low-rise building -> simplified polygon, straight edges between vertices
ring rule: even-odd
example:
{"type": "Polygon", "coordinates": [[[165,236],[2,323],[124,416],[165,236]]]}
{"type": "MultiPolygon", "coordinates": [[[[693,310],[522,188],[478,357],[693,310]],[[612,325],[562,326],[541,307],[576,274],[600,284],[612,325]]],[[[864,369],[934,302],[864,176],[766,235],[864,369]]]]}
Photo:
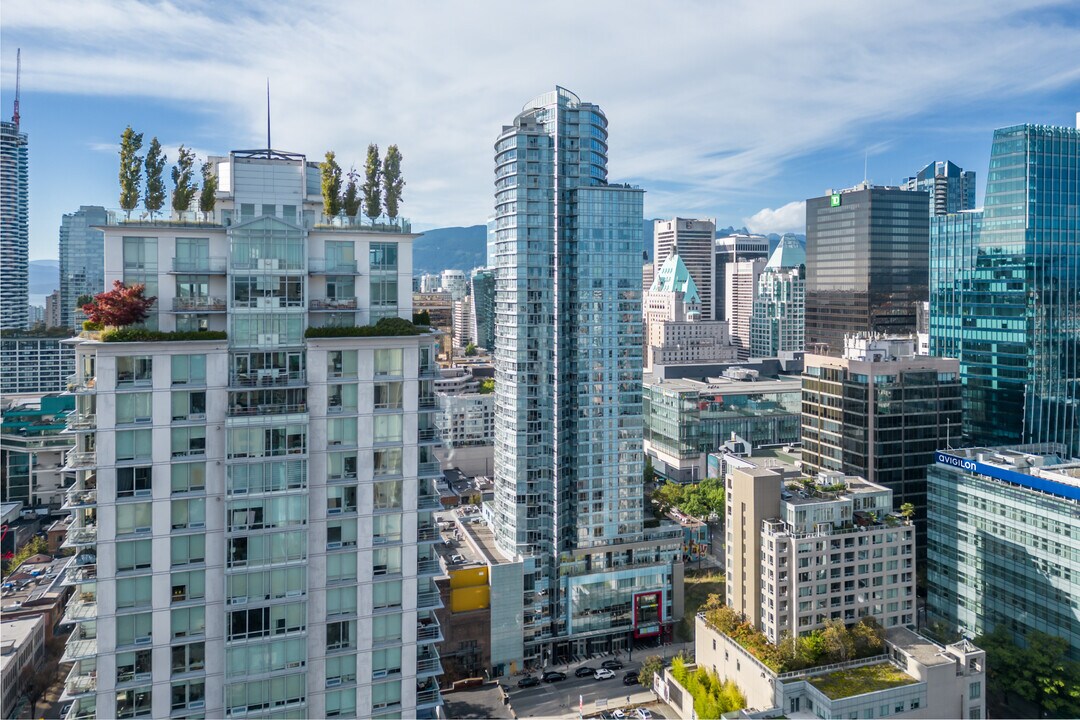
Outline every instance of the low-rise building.
{"type": "Polygon", "coordinates": [[[21,399],[3,412],[0,427],[0,465],[4,471],[0,491],[4,502],[19,501],[30,508],[46,508],[51,511],[59,510],[63,502],[64,485],[70,484],[62,471],[65,461],[65,453],[74,446],[74,436],[64,432],[68,415],[75,410],[75,399],[73,395],[54,394],[21,399]]]}
{"type": "MultiPolygon", "coordinates": [[[[732,717],[745,718],[785,717],[790,718],[971,718],[976,720],[986,717],[986,675],[985,652],[966,640],[946,646],[939,645],[905,628],[893,628],[886,633],[882,655],[782,673],[777,673],[733,639],[710,624],[702,613],[696,617],[695,663],[723,679],[732,679],[746,697],[747,708],[732,717]]],[[[685,720],[693,719],[693,697],[673,679],[668,668],[655,690],[685,720]]]]}
{"type": "Polygon", "coordinates": [[[4,358],[0,368],[0,395],[60,392],[65,389],[67,378],[74,373],[75,354],[72,345],[63,343],[70,333],[61,330],[42,333],[32,332],[5,331],[0,339],[0,354],[4,358]]]}
{"type": "Polygon", "coordinates": [[[43,663],[45,656],[45,622],[42,616],[30,616],[9,619],[5,610],[3,623],[0,627],[0,685],[2,689],[2,712],[4,718],[12,717],[21,696],[37,668],[43,663]]]}
{"type": "Polygon", "coordinates": [[[37,554],[28,558],[3,579],[1,608],[4,620],[39,616],[43,618],[45,640],[51,639],[65,612],[65,604],[72,591],[66,573],[71,557],[55,557],[44,554],[37,554]]]}

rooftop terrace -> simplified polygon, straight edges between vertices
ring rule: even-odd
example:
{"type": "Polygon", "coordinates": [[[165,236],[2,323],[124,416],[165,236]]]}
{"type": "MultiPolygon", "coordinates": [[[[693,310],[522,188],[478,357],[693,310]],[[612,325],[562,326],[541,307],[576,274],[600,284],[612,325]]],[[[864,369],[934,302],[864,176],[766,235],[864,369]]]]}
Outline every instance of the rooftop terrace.
{"type": "Polygon", "coordinates": [[[807,679],[812,685],[832,700],[837,700],[852,696],[875,692],[916,683],[918,680],[910,676],[888,661],[876,664],[836,670],[825,674],[812,676],[807,679]]]}

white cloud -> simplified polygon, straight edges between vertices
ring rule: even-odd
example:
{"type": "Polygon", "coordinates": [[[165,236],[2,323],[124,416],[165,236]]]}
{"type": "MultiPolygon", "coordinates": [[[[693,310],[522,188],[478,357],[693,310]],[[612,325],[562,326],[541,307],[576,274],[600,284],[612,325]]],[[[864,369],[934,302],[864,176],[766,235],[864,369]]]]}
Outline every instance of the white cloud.
{"type": "MultiPolygon", "coordinates": [[[[490,1],[465,3],[353,3],[273,0],[253,4],[201,1],[146,4],[132,0],[8,0],[4,7],[3,47],[21,45],[33,62],[24,64],[24,83],[40,91],[157,98],[203,109],[211,126],[189,140],[220,151],[264,144],[265,77],[272,79],[274,147],[304,152],[315,159],[332,147],[343,165],[362,166],[367,142],[398,143],[405,157],[407,216],[450,225],[482,222],[493,206],[493,139],[527,100],[559,83],[603,107],[610,121],[610,177],[677,189],[646,194],[646,216],[720,207],[737,194],[762,189],[794,158],[827,148],[862,155],[867,144],[859,131],[868,124],[989,97],[1017,98],[1038,83],[1051,89],[1077,82],[1078,47],[1073,27],[1032,13],[1042,8],[1068,7],[1064,0],[970,0],[921,4],[847,3],[688,3],[659,11],[654,4],[607,1],[553,3],[556,7],[490,1]]],[[[842,184],[851,178],[821,178],[817,185],[842,184]]],[[[4,87],[14,85],[12,68],[5,68],[4,87]]]]}
{"type": "Polygon", "coordinates": [[[760,234],[793,232],[800,233],[805,232],[805,201],[792,201],[776,209],[764,208],[750,217],[743,219],[744,226],[752,232],[760,234]]]}

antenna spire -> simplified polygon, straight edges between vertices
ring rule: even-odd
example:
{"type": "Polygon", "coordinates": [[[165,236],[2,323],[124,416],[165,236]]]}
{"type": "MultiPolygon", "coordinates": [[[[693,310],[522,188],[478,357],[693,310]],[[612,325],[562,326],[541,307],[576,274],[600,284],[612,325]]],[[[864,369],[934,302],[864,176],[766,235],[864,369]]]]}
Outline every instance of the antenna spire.
{"type": "Polygon", "coordinates": [[[16,87],[14,99],[14,107],[12,119],[16,131],[18,131],[20,123],[20,92],[21,70],[21,47],[17,51],[16,87]]]}
{"type": "Polygon", "coordinates": [[[267,77],[266,83],[267,103],[267,150],[272,149],[271,140],[271,125],[270,96],[269,78],[267,77]]]}

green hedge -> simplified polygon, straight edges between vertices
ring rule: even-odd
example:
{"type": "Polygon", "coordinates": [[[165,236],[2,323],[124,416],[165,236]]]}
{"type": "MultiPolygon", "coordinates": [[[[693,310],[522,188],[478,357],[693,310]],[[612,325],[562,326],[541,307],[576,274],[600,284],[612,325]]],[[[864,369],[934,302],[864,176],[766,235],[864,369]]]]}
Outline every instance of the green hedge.
{"type": "Polygon", "coordinates": [[[82,324],[83,330],[90,331],[99,331],[103,330],[103,324],[89,320],[85,320],[82,324]]]}
{"type": "Polygon", "coordinates": [[[225,331],[191,331],[183,332],[179,331],[171,332],[157,331],[138,328],[120,328],[112,330],[104,331],[101,335],[101,342],[143,342],[176,341],[224,340],[228,337],[225,331]]]}
{"type": "Polygon", "coordinates": [[[305,338],[375,337],[402,336],[416,336],[422,334],[423,330],[407,320],[400,318],[383,318],[374,325],[362,326],[344,326],[310,327],[305,331],[305,338]]]}

